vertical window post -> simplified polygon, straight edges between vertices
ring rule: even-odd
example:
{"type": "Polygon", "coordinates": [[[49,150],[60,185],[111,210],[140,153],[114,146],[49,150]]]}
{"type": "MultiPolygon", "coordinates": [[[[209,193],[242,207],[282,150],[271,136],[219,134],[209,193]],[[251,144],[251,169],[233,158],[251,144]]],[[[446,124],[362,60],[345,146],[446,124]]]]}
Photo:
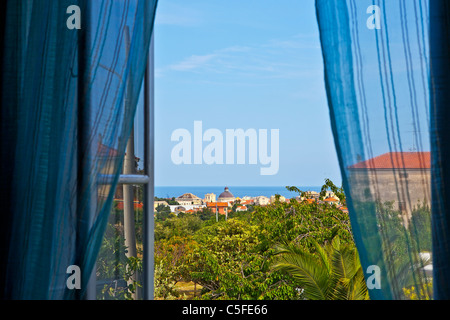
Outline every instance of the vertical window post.
{"type": "Polygon", "coordinates": [[[144,170],[144,174],[149,177],[149,181],[144,187],[144,205],[143,245],[143,296],[144,300],[154,300],[154,35],[152,35],[144,81],[144,170]]]}

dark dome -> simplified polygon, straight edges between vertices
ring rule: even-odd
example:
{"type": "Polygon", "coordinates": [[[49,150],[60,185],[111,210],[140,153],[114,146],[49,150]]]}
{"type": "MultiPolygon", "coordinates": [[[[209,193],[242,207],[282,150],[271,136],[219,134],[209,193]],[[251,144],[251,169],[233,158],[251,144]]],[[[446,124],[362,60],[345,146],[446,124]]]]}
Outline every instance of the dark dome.
{"type": "Polygon", "coordinates": [[[219,200],[221,198],[234,198],[234,195],[230,192],[229,191],[228,187],[225,187],[224,193],[223,191],[219,196],[219,200]]]}

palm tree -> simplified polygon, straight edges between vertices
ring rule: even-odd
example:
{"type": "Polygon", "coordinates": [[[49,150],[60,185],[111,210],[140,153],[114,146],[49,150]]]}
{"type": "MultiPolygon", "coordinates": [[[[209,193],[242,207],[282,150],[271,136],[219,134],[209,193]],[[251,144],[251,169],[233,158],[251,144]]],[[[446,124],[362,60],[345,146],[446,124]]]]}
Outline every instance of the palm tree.
{"type": "Polygon", "coordinates": [[[360,263],[358,253],[355,246],[341,243],[339,237],[335,237],[331,242],[323,247],[313,240],[312,242],[316,250],[315,254],[303,250],[297,246],[291,244],[285,245],[278,245],[276,248],[276,254],[271,265],[271,269],[288,273],[292,276],[303,293],[304,297],[309,300],[369,300],[368,291],[365,280],[363,270],[360,263]]]}

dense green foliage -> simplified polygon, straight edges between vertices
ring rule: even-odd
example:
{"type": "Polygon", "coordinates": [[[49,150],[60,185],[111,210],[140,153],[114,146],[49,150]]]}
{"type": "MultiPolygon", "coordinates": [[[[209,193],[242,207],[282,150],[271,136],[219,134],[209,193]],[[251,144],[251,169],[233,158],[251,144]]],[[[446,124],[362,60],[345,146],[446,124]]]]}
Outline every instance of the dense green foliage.
{"type": "MultiPolygon", "coordinates": [[[[129,259],[126,255],[127,249],[125,245],[123,225],[123,210],[119,210],[115,202],[105,233],[98,257],[96,269],[97,281],[103,282],[104,284],[100,292],[97,293],[97,299],[101,300],[116,299],[123,299],[132,300],[132,294],[137,290],[139,283],[130,281],[134,275],[142,270],[142,260],[138,257],[129,259]]],[[[142,244],[142,209],[136,212],[136,234],[138,243],[142,244]]]]}
{"type": "Polygon", "coordinates": [[[388,271],[387,275],[390,279],[390,282],[395,285],[399,294],[398,299],[408,299],[412,297],[427,298],[432,297],[432,291],[428,280],[420,269],[431,263],[431,261],[424,260],[420,257],[420,253],[431,252],[431,214],[429,206],[420,203],[416,206],[411,214],[411,218],[406,226],[400,212],[393,209],[393,202],[385,202],[384,204],[377,203],[377,213],[379,224],[379,232],[383,239],[383,252],[385,264],[388,271]]]}
{"type": "MultiPolygon", "coordinates": [[[[368,299],[363,273],[352,235],[348,213],[335,206],[319,201],[303,201],[292,199],[288,202],[280,201],[277,196],[275,202],[267,206],[251,206],[251,211],[237,213],[235,204],[227,215],[217,215],[208,209],[193,213],[171,213],[169,207],[160,204],[155,211],[155,298],[160,299],[189,299],[182,287],[191,284],[200,289],[195,298],[202,299],[368,299]]],[[[382,242],[370,241],[366,245],[381,244],[376,248],[367,247],[367,252],[377,254],[382,249],[388,278],[401,289],[403,299],[426,299],[431,297],[431,284],[415,276],[417,269],[429,262],[419,260],[417,253],[431,251],[431,232],[430,209],[427,205],[418,204],[412,213],[409,227],[405,225],[401,213],[393,209],[393,203],[378,203],[368,201],[354,204],[360,214],[358,220],[382,238],[382,242]]],[[[126,284],[133,274],[142,268],[141,253],[134,259],[127,259],[123,230],[123,211],[114,206],[97,263],[97,277],[106,281],[99,299],[131,299],[139,283],[126,284]]],[[[346,204],[342,188],[337,188],[330,180],[326,180],[318,199],[323,199],[328,191],[332,191],[339,199],[341,204],[346,204]]],[[[138,252],[142,242],[142,210],[135,211],[138,252]]],[[[286,187],[308,200],[311,195],[294,187],[286,187]]]]}
{"type": "Polygon", "coordinates": [[[156,231],[157,247],[155,261],[158,270],[164,270],[164,284],[168,290],[158,290],[159,298],[178,297],[175,284],[179,282],[193,282],[202,286],[201,299],[301,299],[305,297],[296,280],[292,275],[281,270],[270,269],[278,243],[288,243],[315,255],[317,248],[312,244],[311,239],[323,246],[338,235],[343,243],[353,246],[353,242],[348,214],[327,204],[310,203],[293,200],[288,203],[279,201],[264,207],[255,206],[254,211],[231,214],[226,222],[222,215],[217,223],[214,215],[200,219],[201,213],[186,215],[173,216],[163,221],[156,221],[156,231]]]}
{"type": "Polygon", "coordinates": [[[175,197],[170,198],[166,199],[167,198],[162,198],[154,197],[154,200],[157,201],[163,201],[167,202],[168,205],[179,205],[179,204],[175,199],[175,197]]]}
{"type": "Polygon", "coordinates": [[[304,298],[311,300],[368,300],[369,296],[363,272],[356,247],[348,243],[343,245],[338,236],[336,236],[331,243],[321,247],[314,239],[310,240],[316,250],[316,254],[312,254],[298,246],[290,244],[277,246],[276,251],[277,255],[272,264],[272,269],[283,271],[291,275],[294,279],[296,283],[302,290],[304,298]]]}

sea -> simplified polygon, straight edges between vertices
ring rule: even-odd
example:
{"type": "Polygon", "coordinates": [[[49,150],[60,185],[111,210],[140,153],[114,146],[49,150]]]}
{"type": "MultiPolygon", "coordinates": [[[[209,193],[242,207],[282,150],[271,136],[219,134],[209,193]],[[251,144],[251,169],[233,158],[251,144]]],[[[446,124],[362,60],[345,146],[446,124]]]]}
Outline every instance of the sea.
{"type": "MultiPolygon", "coordinates": [[[[191,193],[203,199],[207,193],[214,193],[218,197],[224,190],[225,186],[155,186],[155,196],[161,198],[167,198],[178,197],[186,193],[191,193]]],[[[247,196],[252,197],[261,196],[265,196],[269,198],[273,195],[278,194],[287,198],[292,198],[298,196],[298,193],[287,190],[285,186],[228,186],[230,192],[236,197],[241,198],[247,196]]],[[[303,191],[311,191],[320,192],[321,187],[317,186],[306,186],[304,187],[297,187],[303,191]]]]}

